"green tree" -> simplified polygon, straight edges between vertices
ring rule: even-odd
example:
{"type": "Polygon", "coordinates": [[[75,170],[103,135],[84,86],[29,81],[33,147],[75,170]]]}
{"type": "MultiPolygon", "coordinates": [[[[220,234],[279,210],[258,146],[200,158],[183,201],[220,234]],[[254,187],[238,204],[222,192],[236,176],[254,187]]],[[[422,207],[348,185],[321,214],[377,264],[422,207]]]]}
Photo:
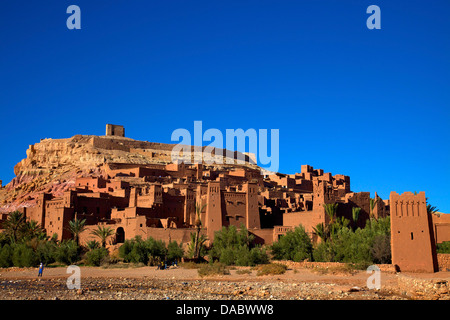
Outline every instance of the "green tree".
{"type": "Polygon", "coordinates": [[[359,228],[354,231],[347,227],[343,227],[338,230],[330,240],[322,242],[314,249],[313,256],[315,261],[332,262],[341,262],[363,264],[363,265],[377,263],[389,263],[391,254],[390,249],[390,217],[375,220],[368,224],[362,229],[359,228]]]}
{"type": "Polygon", "coordinates": [[[104,248],[106,247],[106,243],[108,238],[114,235],[114,232],[111,227],[99,226],[98,227],[98,228],[92,231],[91,234],[99,238],[102,246],[104,248]]]}
{"type": "Polygon", "coordinates": [[[329,224],[332,224],[334,221],[336,217],[337,207],[338,207],[338,203],[330,203],[328,204],[323,204],[325,211],[329,218],[329,224]]]}
{"type": "Polygon", "coordinates": [[[76,263],[79,259],[79,247],[75,241],[76,240],[63,240],[57,247],[55,251],[55,260],[61,263],[63,263],[67,265],[71,265],[76,263]]]}
{"type": "Polygon", "coordinates": [[[107,249],[103,247],[99,247],[91,250],[86,253],[86,261],[88,265],[95,266],[99,266],[103,264],[106,260],[109,255],[109,253],[107,249]]]}
{"type": "Polygon", "coordinates": [[[439,212],[438,214],[439,209],[435,206],[430,205],[432,204],[427,204],[427,213],[430,214],[434,214],[438,216],[440,216],[439,212]]]}
{"type": "Polygon", "coordinates": [[[359,207],[352,207],[352,217],[354,228],[355,230],[357,227],[357,225],[359,218],[361,210],[361,208],[359,207]]]}
{"type": "Polygon", "coordinates": [[[12,255],[13,257],[13,250],[9,244],[6,244],[2,247],[0,247],[0,268],[5,268],[13,266],[12,255]]]}
{"type": "Polygon", "coordinates": [[[32,220],[28,221],[26,221],[23,225],[21,229],[21,238],[26,241],[31,239],[46,240],[47,236],[45,232],[42,228],[36,221],[32,220]]]}
{"type": "MultiPolygon", "coordinates": [[[[203,211],[206,206],[206,204],[202,206],[199,205],[201,204],[196,204],[195,207],[196,212],[195,229],[196,229],[194,241],[194,258],[199,260],[200,256],[200,246],[201,248],[200,239],[200,234],[202,226],[201,216],[201,212],[203,211]]],[[[203,243],[207,241],[203,238],[203,243]]]]}
{"type": "Polygon", "coordinates": [[[203,234],[201,234],[197,240],[196,235],[196,233],[192,233],[190,234],[191,240],[189,244],[187,254],[189,258],[193,258],[197,255],[200,260],[204,258],[207,254],[207,250],[206,245],[207,237],[203,234]]]}
{"type": "Polygon", "coordinates": [[[325,223],[320,223],[313,227],[313,232],[320,238],[322,242],[324,242],[328,240],[329,236],[328,228],[323,224],[325,223]]]}
{"type": "Polygon", "coordinates": [[[271,248],[274,259],[279,260],[291,260],[299,262],[306,260],[304,259],[312,260],[312,252],[313,248],[311,240],[309,236],[302,225],[296,227],[293,231],[289,231],[284,235],[276,242],[273,243],[271,248]]]}
{"type": "Polygon", "coordinates": [[[370,208],[370,220],[375,219],[374,213],[374,209],[378,201],[378,199],[372,199],[371,197],[369,202],[370,208]]]}
{"type": "Polygon", "coordinates": [[[79,246],[79,237],[82,232],[86,229],[85,222],[86,224],[86,219],[80,220],[79,221],[76,217],[74,220],[70,221],[69,220],[69,225],[67,229],[71,232],[73,236],[73,240],[74,240],[77,246],[79,246]]]}
{"type": "Polygon", "coordinates": [[[252,246],[255,236],[249,233],[246,227],[242,223],[239,230],[235,226],[223,227],[220,231],[216,232],[210,253],[211,261],[215,260],[228,265],[253,266],[260,263],[267,263],[269,260],[266,251],[259,246],[252,246]]]}
{"type": "Polygon", "coordinates": [[[101,244],[96,240],[91,240],[86,243],[86,247],[89,251],[90,250],[96,249],[101,247],[101,244]]]}
{"type": "Polygon", "coordinates": [[[170,241],[167,247],[167,259],[169,263],[171,263],[175,261],[178,262],[181,260],[184,254],[184,253],[181,242],[178,246],[178,243],[175,241],[170,241]]]}
{"type": "Polygon", "coordinates": [[[9,213],[7,218],[3,223],[3,229],[5,229],[5,233],[10,236],[12,242],[15,243],[17,242],[19,234],[25,223],[25,219],[24,214],[18,211],[14,211],[10,213],[9,213]]]}
{"type": "Polygon", "coordinates": [[[39,263],[39,257],[37,253],[31,248],[24,243],[18,243],[13,246],[13,252],[12,261],[14,266],[19,267],[36,267],[39,263]]]}

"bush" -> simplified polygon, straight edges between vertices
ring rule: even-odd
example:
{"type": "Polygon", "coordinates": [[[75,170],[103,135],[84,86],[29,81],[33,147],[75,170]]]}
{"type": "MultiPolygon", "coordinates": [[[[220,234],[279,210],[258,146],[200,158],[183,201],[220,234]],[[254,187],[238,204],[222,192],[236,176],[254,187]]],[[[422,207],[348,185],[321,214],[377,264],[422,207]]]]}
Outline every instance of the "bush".
{"type": "Polygon", "coordinates": [[[334,261],[334,258],[335,254],[332,247],[330,242],[326,241],[322,241],[322,242],[318,244],[316,248],[313,251],[313,260],[319,262],[327,262],[334,261]]]}
{"type": "Polygon", "coordinates": [[[182,244],[178,245],[179,244],[175,241],[171,241],[168,245],[167,250],[167,257],[168,263],[171,263],[176,261],[178,263],[183,258],[184,252],[182,248],[182,244]]]}
{"type": "Polygon", "coordinates": [[[108,258],[109,254],[108,250],[106,248],[100,247],[101,248],[96,248],[91,250],[87,252],[85,256],[86,262],[88,265],[95,266],[99,266],[103,264],[106,260],[108,258]]]}
{"type": "Polygon", "coordinates": [[[12,262],[14,266],[19,267],[35,267],[39,265],[39,257],[36,252],[25,244],[18,244],[13,247],[13,249],[12,262]]]}
{"type": "Polygon", "coordinates": [[[125,261],[123,262],[141,263],[145,265],[156,265],[159,261],[163,261],[165,259],[168,252],[163,241],[150,238],[144,241],[139,237],[135,237],[134,239],[125,241],[123,245],[119,249],[119,256],[125,261]]]}
{"type": "Polygon", "coordinates": [[[130,256],[131,250],[132,250],[134,245],[133,240],[126,240],[119,248],[119,257],[125,261],[123,262],[130,262],[131,258],[130,256]]]}
{"type": "Polygon", "coordinates": [[[310,238],[303,227],[304,226],[299,226],[294,229],[294,231],[289,231],[276,242],[272,244],[272,255],[275,260],[292,260],[298,262],[306,260],[306,259],[311,260],[312,258],[312,252],[313,246],[310,238]]]}
{"type": "Polygon", "coordinates": [[[391,255],[390,236],[386,235],[376,235],[373,240],[370,250],[373,262],[379,264],[387,264],[391,263],[391,255]]]}
{"type": "Polygon", "coordinates": [[[150,237],[150,238],[145,241],[146,246],[148,251],[148,261],[143,263],[150,265],[157,265],[159,261],[164,261],[166,258],[168,254],[168,250],[164,242],[160,240],[156,240],[150,237]]]}
{"type": "Polygon", "coordinates": [[[239,232],[235,226],[223,227],[221,231],[216,232],[214,242],[210,253],[212,260],[218,261],[226,265],[251,266],[263,263],[268,263],[269,259],[266,251],[259,246],[251,247],[254,236],[250,234],[243,224],[241,227],[239,232]]]}
{"type": "MultiPolygon", "coordinates": [[[[216,232],[215,235],[213,245],[210,254],[213,259],[220,259],[222,252],[226,249],[237,249],[243,246],[248,248],[254,239],[254,236],[249,234],[248,231],[242,223],[239,233],[235,226],[223,227],[221,231],[216,232]]],[[[225,254],[229,257],[230,253],[229,252],[225,254]]]]}
{"type": "Polygon", "coordinates": [[[1,249],[0,247],[0,268],[5,268],[13,266],[12,258],[13,254],[13,250],[9,244],[5,244],[1,249]]]}
{"type": "Polygon", "coordinates": [[[201,277],[213,275],[229,275],[230,273],[229,269],[227,268],[225,264],[218,262],[213,262],[215,263],[206,264],[202,264],[198,269],[198,273],[201,277]]]}
{"type": "Polygon", "coordinates": [[[148,249],[143,241],[139,240],[133,243],[133,246],[130,253],[129,254],[129,258],[130,262],[147,264],[149,259],[149,253],[148,249]]]}
{"type": "Polygon", "coordinates": [[[79,248],[75,241],[73,240],[62,241],[56,248],[55,253],[55,260],[66,265],[71,265],[76,263],[79,259],[79,248]]]}
{"type": "Polygon", "coordinates": [[[270,275],[278,275],[283,274],[287,271],[287,266],[282,264],[276,263],[270,263],[272,264],[267,264],[259,266],[257,270],[257,276],[270,275]]]}
{"type": "Polygon", "coordinates": [[[337,229],[329,239],[320,243],[313,251],[313,257],[315,261],[330,262],[342,262],[366,265],[376,263],[389,263],[391,259],[390,240],[390,219],[389,217],[376,220],[368,221],[364,229],[359,228],[354,231],[346,226],[337,229]]]}
{"type": "Polygon", "coordinates": [[[437,253],[443,253],[441,254],[450,253],[450,241],[444,241],[446,242],[438,243],[436,247],[437,253]]]}
{"type": "Polygon", "coordinates": [[[44,262],[44,265],[48,265],[54,262],[55,262],[55,257],[57,248],[55,243],[47,241],[42,241],[37,245],[37,249],[36,251],[39,257],[40,262],[44,262]]]}
{"type": "Polygon", "coordinates": [[[198,240],[196,240],[196,233],[192,232],[190,235],[191,240],[188,247],[187,254],[188,257],[193,259],[196,255],[195,250],[196,252],[196,242],[198,247],[197,251],[198,253],[198,259],[196,260],[203,261],[204,261],[204,257],[208,254],[208,251],[206,245],[207,238],[205,234],[200,234],[198,240]]]}

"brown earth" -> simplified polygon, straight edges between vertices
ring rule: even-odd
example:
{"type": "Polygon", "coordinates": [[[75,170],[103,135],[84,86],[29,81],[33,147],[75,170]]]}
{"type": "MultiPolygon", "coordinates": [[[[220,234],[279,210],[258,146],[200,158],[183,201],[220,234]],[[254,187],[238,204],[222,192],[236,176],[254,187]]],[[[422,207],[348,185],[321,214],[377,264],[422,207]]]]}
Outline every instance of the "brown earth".
{"type": "Polygon", "coordinates": [[[230,274],[203,278],[199,276],[197,270],[178,267],[165,270],[158,270],[154,267],[123,268],[81,267],[81,289],[67,289],[67,281],[71,274],[66,273],[67,267],[45,268],[43,278],[37,278],[37,269],[20,269],[16,268],[0,269],[0,300],[7,300],[406,300],[410,299],[429,300],[450,300],[449,287],[450,272],[439,272],[431,274],[415,274],[397,273],[381,268],[381,290],[367,288],[367,280],[370,275],[365,271],[354,271],[336,265],[324,266],[312,264],[301,263],[290,266],[284,275],[257,276],[255,269],[248,267],[236,267],[231,270],[230,274]]]}

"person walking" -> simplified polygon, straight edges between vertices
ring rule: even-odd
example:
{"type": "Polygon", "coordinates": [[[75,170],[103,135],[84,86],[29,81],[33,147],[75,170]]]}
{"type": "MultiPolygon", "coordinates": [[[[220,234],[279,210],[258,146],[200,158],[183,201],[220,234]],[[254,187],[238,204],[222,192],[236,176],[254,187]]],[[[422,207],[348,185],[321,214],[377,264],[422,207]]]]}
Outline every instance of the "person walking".
{"type": "Polygon", "coordinates": [[[38,277],[42,277],[42,275],[44,267],[43,263],[41,262],[39,266],[39,268],[38,277]]]}

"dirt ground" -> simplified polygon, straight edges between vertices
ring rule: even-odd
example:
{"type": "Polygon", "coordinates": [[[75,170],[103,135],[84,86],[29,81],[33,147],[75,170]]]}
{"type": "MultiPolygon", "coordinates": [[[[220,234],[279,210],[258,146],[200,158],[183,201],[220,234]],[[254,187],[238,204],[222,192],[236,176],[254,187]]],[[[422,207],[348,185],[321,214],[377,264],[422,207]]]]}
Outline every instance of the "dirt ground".
{"type": "Polygon", "coordinates": [[[46,268],[41,278],[37,278],[38,269],[20,269],[16,268],[0,269],[0,300],[7,300],[253,300],[257,299],[290,300],[407,300],[411,299],[432,300],[450,300],[449,287],[450,272],[440,272],[429,274],[411,274],[380,271],[381,289],[369,289],[366,284],[371,275],[365,271],[350,271],[332,267],[328,268],[317,268],[302,265],[289,267],[284,275],[257,276],[255,270],[249,267],[236,267],[231,270],[229,275],[212,276],[203,278],[198,275],[197,269],[189,269],[177,266],[166,270],[158,270],[154,267],[103,268],[99,267],[80,267],[80,289],[69,289],[67,283],[72,274],[65,267],[46,268]]]}

